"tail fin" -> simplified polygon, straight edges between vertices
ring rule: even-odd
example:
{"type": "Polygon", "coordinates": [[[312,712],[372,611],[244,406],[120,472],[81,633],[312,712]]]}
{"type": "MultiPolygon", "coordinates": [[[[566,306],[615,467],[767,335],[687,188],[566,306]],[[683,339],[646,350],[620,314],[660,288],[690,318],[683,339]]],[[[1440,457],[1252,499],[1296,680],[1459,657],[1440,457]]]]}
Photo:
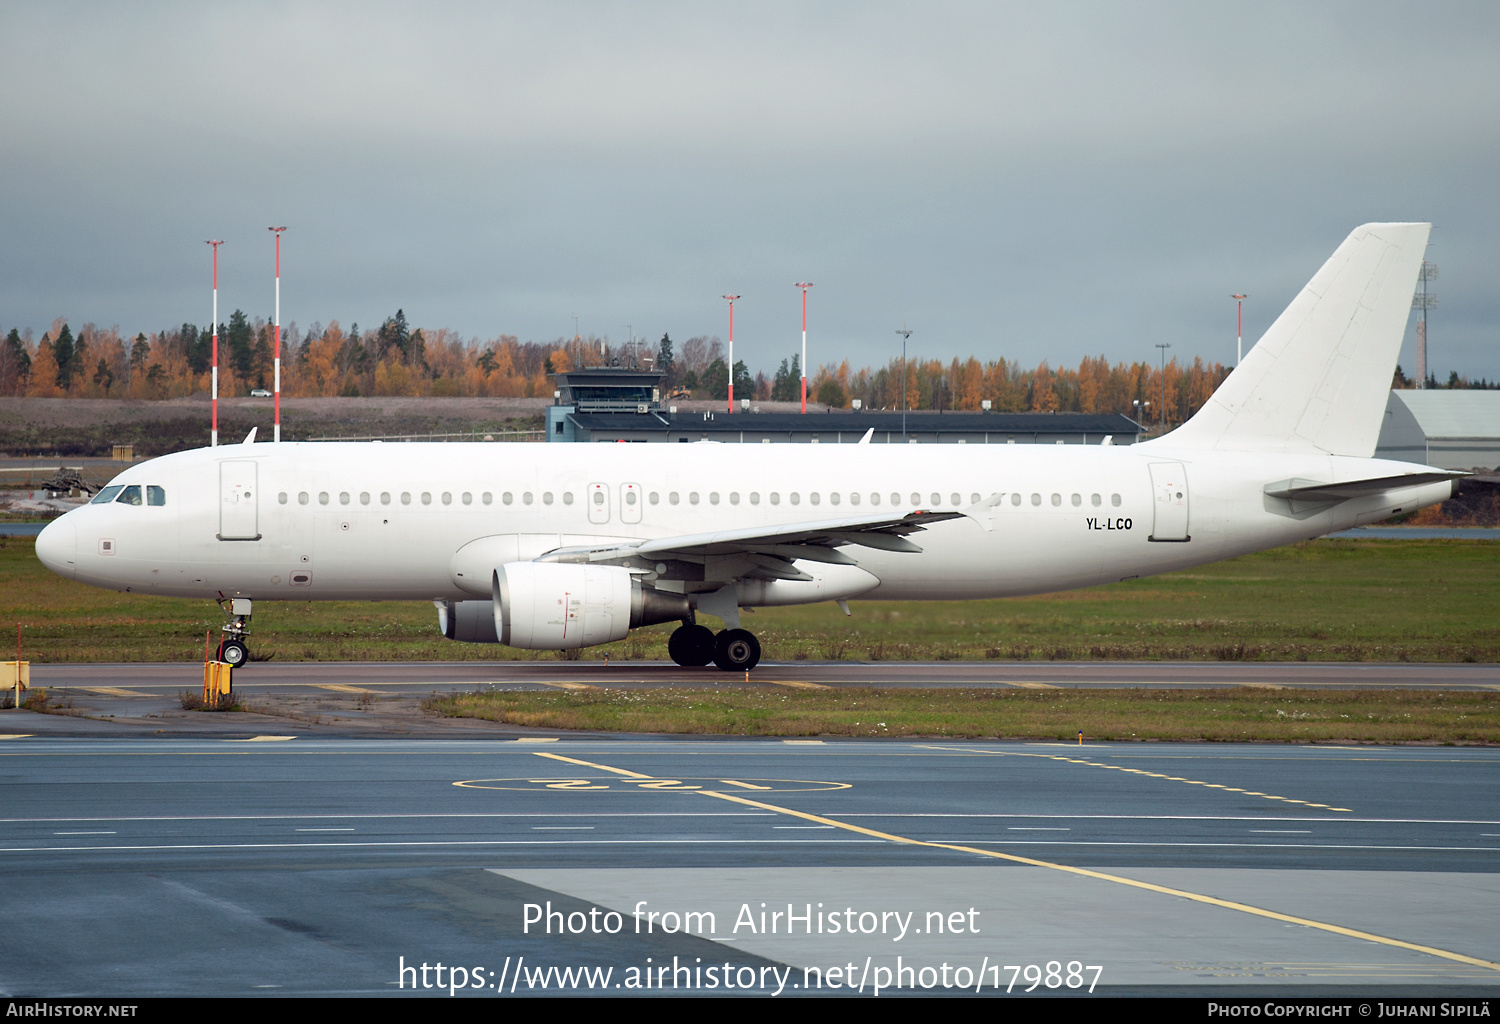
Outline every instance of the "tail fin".
{"type": "Polygon", "coordinates": [[[1373,455],[1430,227],[1427,223],[1372,223],[1353,231],[1196,415],[1168,436],[1168,445],[1219,450],[1312,451],[1367,458],[1373,455]]]}

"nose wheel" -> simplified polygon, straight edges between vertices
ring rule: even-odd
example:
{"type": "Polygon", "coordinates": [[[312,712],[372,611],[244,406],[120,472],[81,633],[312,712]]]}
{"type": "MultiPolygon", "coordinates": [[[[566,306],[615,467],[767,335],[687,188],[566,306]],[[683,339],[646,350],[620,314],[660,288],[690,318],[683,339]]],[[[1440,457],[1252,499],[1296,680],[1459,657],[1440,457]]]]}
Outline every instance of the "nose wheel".
{"type": "Polygon", "coordinates": [[[244,641],[239,639],[224,639],[219,646],[218,660],[237,668],[243,665],[248,659],[248,648],[244,641]]]}

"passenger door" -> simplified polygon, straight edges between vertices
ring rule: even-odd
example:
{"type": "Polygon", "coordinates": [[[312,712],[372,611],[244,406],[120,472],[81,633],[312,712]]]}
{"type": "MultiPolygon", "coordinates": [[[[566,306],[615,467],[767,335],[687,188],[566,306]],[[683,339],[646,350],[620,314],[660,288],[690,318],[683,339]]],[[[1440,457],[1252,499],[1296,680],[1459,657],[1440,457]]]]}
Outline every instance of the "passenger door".
{"type": "Polygon", "coordinates": [[[1153,530],[1148,540],[1160,542],[1185,542],[1189,540],[1189,495],[1184,463],[1176,462],[1157,462],[1149,464],[1153,494],[1153,530]]]}
{"type": "Polygon", "coordinates": [[[259,540],[257,466],[253,460],[227,460],[220,463],[220,520],[218,538],[223,541],[248,540],[259,540]]]}

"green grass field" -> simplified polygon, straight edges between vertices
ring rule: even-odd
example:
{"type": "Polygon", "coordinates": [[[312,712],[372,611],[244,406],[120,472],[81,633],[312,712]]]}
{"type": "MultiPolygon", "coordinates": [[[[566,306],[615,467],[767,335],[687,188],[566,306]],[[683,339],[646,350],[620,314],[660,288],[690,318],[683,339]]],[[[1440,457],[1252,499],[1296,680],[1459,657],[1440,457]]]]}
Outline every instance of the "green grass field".
{"type": "MultiPolygon", "coordinates": [[[[1123,660],[1127,659],[1500,662],[1500,543],[1480,541],[1323,540],[1244,557],[1185,572],[1044,597],[945,603],[854,602],[848,619],[831,604],[758,611],[744,621],[761,638],[766,660],[1123,660]]],[[[0,537],[0,648],[9,652],[4,631],[22,623],[26,657],[36,661],[194,661],[202,656],[205,630],[217,631],[223,620],[212,602],[115,593],[60,579],[36,561],[32,538],[0,537]]],[[[252,643],[255,656],[287,660],[529,660],[559,655],[445,641],[437,632],[436,613],[427,602],[257,602],[252,643]]],[[[670,625],[638,631],[625,641],[581,653],[587,659],[664,660],[670,625]]]]}
{"type": "Polygon", "coordinates": [[[424,703],[434,713],[543,728],[654,733],[802,736],[1076,739],[1080,730],[1088,740],[1180,740],[1249,742],[1500,743],[1500,693],[1452,693],[1237,689],[1201,690],[1014,690],[996,689],[788,691],[780,686],[718,689],[595,690],[558,692],[474,692],[435,697],[424,703]]]}

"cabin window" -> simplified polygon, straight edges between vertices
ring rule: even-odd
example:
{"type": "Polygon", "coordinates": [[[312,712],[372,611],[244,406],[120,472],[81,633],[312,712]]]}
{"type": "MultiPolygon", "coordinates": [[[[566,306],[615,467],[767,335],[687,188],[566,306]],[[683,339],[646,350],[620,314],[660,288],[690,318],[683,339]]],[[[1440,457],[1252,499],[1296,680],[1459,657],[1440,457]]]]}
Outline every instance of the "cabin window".
{"type": "Polygon", "coordinates": [[[931,504],[935,506],[942,503],[941,495],[935,492],[931,494],[931,504]]]}
{"type": "Polygon", "coordinates": [[[452,496],[451,492],[442,492],[441,497],[442,502],[445,506],[451,504],[452,500],[452,496]]]}
{"type": "Polygon", "coordinates": [[[860,495],[856,492],[850,494],[849,500],[851,505],[860,505],[860,495]]]}
{"type": "Polygon", "coordinates": [[[404,505],[409,505],[411,502],[411,496],[410,492],[402,492],[400,501],[404,505]]]}
{"type": "Polygon", "coordinates": [[[1077,507],[1082,504],[1082,498],[1080,494],[1075,493],[1071,495],[1071,502],[1072,506],[1077,507]]]}
{"type": "Polygon", "coordinates": [[[1059,507],[1062,503],[1062,496],[1056,492],[1050,495],[1051,504],[1055,507],[1059,507]]]}
{"type": "Polygon", "coordinates": [[[369,505],[371,501],[371,496],[369,492],[360,492],[360,505],[369,505]]]}
{"type": "Polygon", "coordinates": [[[757,505],[760,503],[760,496],[758,492],[751,492],[749,496],[750,504],[757,505]]]}
{"type": "Polygon", "coordinates": [[[660,504],[660,494],[654,491],[649,493],[649,501],[653,506],[660,504]]]}
{"type": "Polygon", "coordinates": [[[877,493],[872,493],[870,496],[870,501],[872,505],[879,505],[881,502],[881,496],[877,493]]]}
{"type": "Polygon", "coordinates": [[[740,501],[740,496],[738,492],[730,492],[729,497],[730,503],[734,505],[738,505],[740,501]]]}
{"type": "Polygon", "coordinates": [[[1111,505],[1118,508],[1121,504],[1121,495],[1117,493],[1111,495],[1111,505]]]}
{"type": "Polygon", "coordinates": [[[1097,493],[1091,494],[1091,504],[1095,507],[1101,506],[1102,502],[1102,496],[1097,493]]]}
{"type": "MultiPolygon", "coordinates": [[[[911,496],[911,503],[914,507],[921,504],[921,498],[920,494],[914,492],[911,496]]],[[[939,502],[934,501],[933,504],[937,504],[939,502]]]]}
{"type": "Polygon", "coordinates": [[[699,504],[700,501],[698,492],[690,492],[689,499],[690,504],[695,505],[699,504]]]}
{"type": "Polygon", "coordinates": [[[836,492],[831,492],[829,499],[831,504],[837,506],[840,502],[840,495],[836,492]]]}
{"type": "Polygon", "coordinates": [[[299,492],[298,499],[299,504],[306,505],[309,503],[310,499],[308,492],[299,492]]]}
{"type": "Polygon", "coordinates": [[[462,492],[461,499],[463,504],[468,505],[472,504],[472,492],[462,492]]]}
{"type": "Polygon", "coordinates": [[[114,500],[119,493],[124,489],[122,485],[112,485],[102,489],[92,500],[91,503],[108,503],[114,500]]]}
{"type": "Polygon", "coordinates": [[[679,493],[674,491],[675,492],[669,492],[668,499],[670,504],[674,506],[680,504],[680,497],[679,493]]]}
{"type": "Polygon", "coordinates": [[[711,504],[715,505],[719,504],[719,496],[718,492],[710,492],[709,496],[709,500],[711,504]]]}
{"type": "Polygon", "coordinates": [[[421,501],[423,505],[430,505],[432,499],[431,492],[421,492],[421,501]]]}
{"type": "Polygon", "coordinates": [[[346,505],[350,504],[351,498],[349,492],[341,492],[339,496],[339,501],[341,505],[346,505]]]}
{"type": "Polygon", "coordinates": [[[287,492],[280,492],[278,495],[278,502],[283,505],[287,504],[289,497],[287,492]]]}
{"type": "Polygon", "coordinates": [[[1042,503],[1042,498],[1040,494],[1034,492],[1031,496],[1031,504],[1034,506],[1040,506],[1042,503]]]}
{"type": "Polygon", "coordinates": [[[165,493],[162,487],[155,485],[147,485],[146,489],[147,503],[150,506],[163,506],[165,503],[165,493]]]}
{"type": "MultiPolygon", "coordinates": [[[[958,493],[953,493],[951,496],[951,503],[955,506],[962,504],[962,496],[958,493]]],[[[979,496],[977,494],[973,496],[972,504],[977,504],[979,500],[979,496]]]]}
{"type": "Polygon", "coordinates": [[[502,496],[502,502],[506,505],[511,505],[513,502],[513,496],[511,492],[504,492],[502,496]]]}
{"type": "Polygon", "coordinates": [[[780,496],[778,492],[771,492],[769,495],[770,504],[775,505],[780,505],[780,496]]]}
{"type": "MultiPolygon", "coordinates": [[[[981,495],[977,493],[972,493],[970,497],[970,503],[977,505],[981,500],[981,495]]],[[[957,499],[954,504],[958,504],[957,499]]],[[[956,494],[954,498],[957,498],[956,494]]]]}
{"type": "Polygon", "coordinates": [[[790,503],[793,505],[800,505],[800,495],[796,492],[792,492],[789,496],[790,503]]]}
{"type": "Polygon", "coordinates": [[[486,505],[492,504],[493,496],[491,492],[483,492],[481,498],[482,503],[486,505]]]}
{"type": "Polygon", "coordinates": [[[391,496],[390,492],[382,492],[380,496],[380,503],[383,505],[389,505],[391,502],[391,496]]]}
{"type": "Polygon", "coordinates": [[[1014,506],[1019,506],[1022,501],[1021,493],[1011,493],[1011,504],[1014,506]]]}
{"type": "Polygon", "coordinates": [[[140,485],[127,485],[123,489],[115,500],[116,502],[139,507],[142,503],[141,489],[140,485]]]}
{"type": "Polygon", "coordinates": [[[532,492],[523,492],[522,500],[525,505],[529,505],[533,504],[533,496],[532,492]]]}
{"type": "Polygon", "coordinates": [[[328,505],[330,501],[330,496],[328,492],[319,492],[318,498],[320,505],[328,505]]]}
{"type": "Polygon", "coordinates": [[[571,491],[565,491],[562,495],[562,500],[565,505],[573,505],[574,497],[571,491]]]}
{"type": "Polygon", "coordinates": [[[594,506],[602,506],[605,500],[605,496],[602,490],[595,490],[592,495],[594,506]]]}

